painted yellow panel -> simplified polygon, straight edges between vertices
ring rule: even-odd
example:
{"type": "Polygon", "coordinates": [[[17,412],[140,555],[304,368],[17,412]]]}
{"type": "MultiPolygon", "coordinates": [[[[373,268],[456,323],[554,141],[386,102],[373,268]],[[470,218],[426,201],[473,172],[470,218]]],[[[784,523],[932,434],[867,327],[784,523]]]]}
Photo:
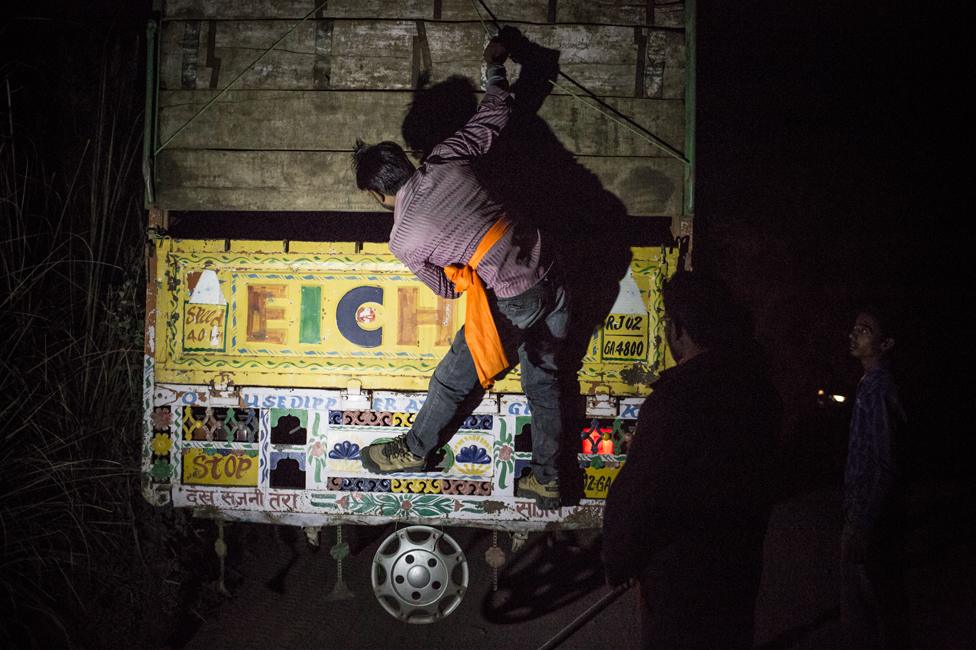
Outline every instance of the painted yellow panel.
{"type": "Polygon", "coordinates": [[[203,351],[224,351],[226,346],[226,336],[227,306],[218,304],[185,304],[184,309],[183,334],[183,349],[196,352],[203,351]]]}
{"type": "Polygon", "coordinates": [[[258,486],[259,460],[256,452],[251,452],[227,449],[206,449],[193,447],[184,449],[182,453],[183,463],[182,484],[234,486],[258,486]]]}
{"type": "Polygon", "coordinates": [[[618,467],[610,468],[612,467],[595,468],[589,467],[585,469],[584,480],[584,493],[586,498],[605,499],[611,484],[621,469],[618,467]]]}
{"type": "Polygon", "coordinates": [[[359,246],[356,242],[303,242],[289,241],[287,250],[291,253],[315,253],[331,255],[356,253],[359,246]]]}
{"type": "Polygon", "coordinates": [[[363,242],[361,252],[369,254],[374,253],[378,253],[382,254],[389,253],[388,245],[385,243],[363,242]]]}
{"type": "Polygon", "coordinates": [[[605,361],[638,361],[645,358],[648,344],[648,329],[649,319],[646,313],[618,313],[610,313],[604,321],[601,339],[601,358],[605,361]]]}
{"type": "Polygon", "coordinates": [[[228,241],[223,239],[207,240],[175,239],[171,240],[174,247],[182,251],[189,252],[222,252],[226,250],[228,245],[228,241]]]}
{"type": "Polygon", "coordinates": [[[283,241],[249,240],[231,240],[229,243],[229,251],[234,252],[253,252],[276,253],[283,253],[285,245],[283,241]]]}
{"type": "MultiPolygon", "coordinates": [[[[385,244],[364,244],[359,250],[351,243],[291,242],[286,254],[281,243],[233,241],[227,251],[208,242],[163,239],[157,242],[157,274],[156,381],[175,383],[344,388],[355,379],[365,389],[426,390],[430,375],[463,322],[464,298],[455,301],[440,299],[389,253],[385,244]]],[[[606,390],[615,395],[644,395],[658,372],[670,363],[663,345],[659,286],[676,266],[676,251],[635,247],[630,272],[621,280],[619,296],[605,325],[594,334],[580,374],[583,392],[606,390]]],[[[496,392],[521,392],[518,369],[496,384],[496,392]]]]}

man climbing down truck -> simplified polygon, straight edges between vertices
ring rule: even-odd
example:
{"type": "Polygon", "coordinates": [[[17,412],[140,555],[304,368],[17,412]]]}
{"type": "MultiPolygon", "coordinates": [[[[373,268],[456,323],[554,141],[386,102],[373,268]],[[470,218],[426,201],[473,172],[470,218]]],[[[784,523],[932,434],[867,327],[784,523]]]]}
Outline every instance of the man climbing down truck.
{"type": "Polygon", "coordinates": [[[431,377],[427,397],[409,432],[388,443],[366,446],[361,453],[362,464],[369,472],[381,474],[424,471],[432,454],[452,436],[497,376],[520,362],[522,384],[532,412],[532,460],[529,472],[517,482],[516,496],[532,498],[543,508],[559,507],[560,497],[556,463],[562,432],[563,397],[559,375],[564,365],[561,354],[569,320],[569,304],[550,249],[537,228],[512,221],[475,175],[474,163],[489,151],[509,120],[513,105],[503,64],[512,49],[517,53],[522,36],[508,27],[485,48],[487,90],[479,108],[462,128],[434,148],[416,170],[400,146],[389,141],[369,146],[358,141],[354,157],[357,185],[394,213],[389,250],[438,295],[453,299],[468,291],[465,323],[431,377]]]}

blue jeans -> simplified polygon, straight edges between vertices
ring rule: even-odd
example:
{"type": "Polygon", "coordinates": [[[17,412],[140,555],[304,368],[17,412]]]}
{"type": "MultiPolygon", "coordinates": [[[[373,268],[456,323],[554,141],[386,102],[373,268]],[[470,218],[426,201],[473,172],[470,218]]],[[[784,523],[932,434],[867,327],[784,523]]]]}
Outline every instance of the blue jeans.
{"type": "MultiPolygon", "coordinates": [[[[557,477],[556,463],[562,429],[563,398],[560,388],[560,371],[562,347],[566,338],[570,312],[564,288],[560,282],[547,276],[535,286],[515,297],[490,299],[497,329],[510,362],[517,359],[521,366],[521,382],[531,410],[532,420],[532,472],[540,482],[546,483],[557,477]]],[[[484,391],[479,382],[473,360],[461,327],[448,352],[438,365],[431,379],[427,397],[406,437],[407,446],[414,454],[424,457],[450,439],[463,421],[481,401],[484,391]]]]}

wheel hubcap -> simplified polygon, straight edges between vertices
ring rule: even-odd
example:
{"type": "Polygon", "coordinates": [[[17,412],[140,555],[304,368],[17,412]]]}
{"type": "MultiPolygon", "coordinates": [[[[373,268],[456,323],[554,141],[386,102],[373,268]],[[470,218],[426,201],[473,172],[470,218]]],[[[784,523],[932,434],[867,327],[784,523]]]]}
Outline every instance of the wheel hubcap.
{"type": "Polygon", "coordinates": [[[468,584],[468,567],[462,550],[454,539],[437,529],[426,526],[412,526],[394,532],[381,543],[374,557],[371,576],[374,592],[382,607],[394,617],[409,623],[430,623],[449,615],[460,604],[468,584]]]}

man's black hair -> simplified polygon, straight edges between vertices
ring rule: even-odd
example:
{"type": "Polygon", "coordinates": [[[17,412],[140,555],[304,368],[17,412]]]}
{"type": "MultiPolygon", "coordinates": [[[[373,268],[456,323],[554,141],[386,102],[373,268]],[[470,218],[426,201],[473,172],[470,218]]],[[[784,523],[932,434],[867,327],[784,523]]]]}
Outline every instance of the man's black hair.
{"type": "Polygon", "coordinates": [[[737,347],[751,340],[751,325],[748,315],[734,300],[725,285],[715,279],[692,272],[679,272],[663,284],[662,295],[666,317],[670,319],[674,327],[682,329],[702,348],[720,348],[737,347]]]}
{"type": "Polygon", "coordinates": [[[864,313],[873,317],[881,330],[877,333],[882,337],[894,339],[896,345],[902,337],[904,324],[900,306],[890,299],[882,298],[870,302],[862,303],[855,313],[864,313]]]}
{"type": "Polygon", "coordinates": [[[353,160],[357,185],[360,190],[372,190],[388,196],[394,196],[414,172],[415,168],[400,145],[387,140],[374,145],[368,145],[361,140],[357,139],[353,154],[353,160]]]}

